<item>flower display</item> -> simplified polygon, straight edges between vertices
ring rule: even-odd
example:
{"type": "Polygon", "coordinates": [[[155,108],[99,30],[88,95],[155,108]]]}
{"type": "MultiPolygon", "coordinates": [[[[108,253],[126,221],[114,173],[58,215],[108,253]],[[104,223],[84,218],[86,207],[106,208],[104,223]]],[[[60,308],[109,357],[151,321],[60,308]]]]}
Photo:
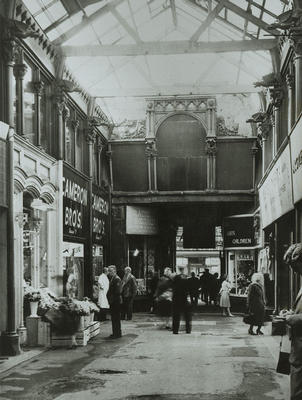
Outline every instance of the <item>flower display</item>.
{"type": "Polygon", "coordinates": [[[99,312],[100,310],[98,306],[92,301],[87,297],[84,297],[83,301],[85,301],[89,304],[90,312],[99,312]]]}
{"type": "Polygon", "coordinates": [[[24,299],[25,299],[32,302],[37,302],[41,300],[41,293],[39,289],[36,289],[29,285],[27,285],[24,289],[24,299]]]}
{"type": "Polygon", "coordinates": [[[48,311],[46,310],[53,309],[58,310],[60,306],[60,301],[57,299],[55,294],[51,292],[48,288],[41,288],[40,290],[41,298],[39,302],[39,308],[43,310],[44,311],[48,311]]]}
{"type": "Polygon", "coordinates": [[[67,298],[60,301],[59,310],[63,312],[71,314],[77,316],[86,316],[90,315],[90,306],[88,301],[82,301],[72,298],[67,298]]]}

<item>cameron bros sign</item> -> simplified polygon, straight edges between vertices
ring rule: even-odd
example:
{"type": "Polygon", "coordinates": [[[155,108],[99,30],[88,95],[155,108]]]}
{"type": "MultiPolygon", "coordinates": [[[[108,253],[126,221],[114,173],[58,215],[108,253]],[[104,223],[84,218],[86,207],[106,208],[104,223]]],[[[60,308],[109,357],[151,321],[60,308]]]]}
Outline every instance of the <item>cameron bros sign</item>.
{"type": "Polygon", "coordinates": [[[92,193],[92,199],[93,221],[93,231],[94,241],[97,242],[102,240],[105,235],[106,231],[106,225],[107,219],[109,212],[109,204],[107,200],[102,197],[98,194],[94,193],[92,193]]]}
{"type": "MultiPolygon", "coordinates": [[[[64,233],[69,234],[75,236],[83,236],[84,231],[87,221],[88,223],[86,214],[88,202],[88,192],[87,183],[83,179],[76,176],[71,177],[63,176],[63,201],[64,213],[63,217],[64,225],[64,233]]],[[[65,174],[64,170],[64,176],[69,173],[65,174]]]]}

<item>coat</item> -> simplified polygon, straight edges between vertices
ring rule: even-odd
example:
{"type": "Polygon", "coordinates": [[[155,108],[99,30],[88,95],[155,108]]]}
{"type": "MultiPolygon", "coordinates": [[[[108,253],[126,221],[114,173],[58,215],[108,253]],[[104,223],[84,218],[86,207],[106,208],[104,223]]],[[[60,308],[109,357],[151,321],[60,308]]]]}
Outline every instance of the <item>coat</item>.
{"type": "Polygon", "coordinates": [[[171,316],[172,312],[172,279],[169,277],[164,275],[159,279],[157,288],[155,293],[156,305],[157,303],[156,309],[156,313],[163,317],[167,317],[171,316]]]}
{"type": "Polygon", "coordinates": [[[107,309],[109,308],[109,305],[107,297],[107,293],[109,289],[109,280],[106,274],[102,273],[99,277],[98,281],[99,287],[98,300],[98,304],[100,308],[107,309]]]}
{"type": "Polygon", "coordinates": [[[257,326],[261,326],[264,324],[265,310],[265,306],[264,293],[263,289],[261,285],[257,283],[251,283],[249,286],[248,290],[247,301],[247,308],[249,313],[253,316],[252,320],[253,324],[251,324],[257,326]]]}
{"type": "Polygon", "coordinates": [[[228,281],[224,280],[222,283],[220,291],[220,307],[226,308],[230,308],[231,304],[230,303],[230,298],[229,293],[232,287],[230,283],[228,281]]]}
{"type": "Polygon", "coordinates": [[[173,295],[172,299],[174,308],[176,306],[180,306],[179,307],[183,306],[187,304],[187,300],[189,293],[189,289],[188,280],[186,276],[182,274],[179,274],[174,277],[172,289],[173,289],[173,295]]]}
{"type": "Polygon", "coordinates": [[[109,289],[107,293],[107,297],[110,307],[116,306],[121,304],[122,303],[121,290],[121,280],[118,275],[114,275],[109,281],[110,282],[109,287],[109,289]]]}
{"type": "Polygon", "coordinates": [[[122,297],[125,298],[134,298],[136,294],[137,290],[137,285],[135,277],[131,274],[126,275],[128,276],[125,275],[122,280],[122,297]]]}

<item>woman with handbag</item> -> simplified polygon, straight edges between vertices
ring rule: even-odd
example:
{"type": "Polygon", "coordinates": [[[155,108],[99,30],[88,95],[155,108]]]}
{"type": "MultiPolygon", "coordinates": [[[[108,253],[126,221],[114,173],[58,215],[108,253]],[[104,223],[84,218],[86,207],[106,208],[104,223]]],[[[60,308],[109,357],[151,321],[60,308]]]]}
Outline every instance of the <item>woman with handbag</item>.
{"type": "Polygon", "coordinates": [[[171,329],[171,323],[170,319],[172,314],[172,270],[168,267],[164,269],[164,275],[159,279],[157,288],[155,292],[155,296],[156,308],[155,312],[160,316],[164,318],[165,322],[165,329],[171,329]]]}
{"type": "Polygon", "coordinates": [[[227,275],[224,275],[222,279],[223,279],[221,287],[219,294],[220,294],[220,307],[221,307],[223,311],[222,312],[223,316],[233,316],[230,311],[230,306],[231,306],[230,302],[230,298],[229,293],[232,287],[231,283],[228,280],[228,279],[227,275]]]}
{"type": "Polygon", "coordinates": [[[248,288],[247,305],[248,313],[250,317],[249,322],[250,326],[248,332],[251,335],[264,335],[260,328],[264,325],[265,309],[265,305],[263,283],[264,281],[262,273],[254,273],[252,276],[252,281],[248,288]],[[257,326],[256,334],[253,330],[253,326],[257,326]]]}

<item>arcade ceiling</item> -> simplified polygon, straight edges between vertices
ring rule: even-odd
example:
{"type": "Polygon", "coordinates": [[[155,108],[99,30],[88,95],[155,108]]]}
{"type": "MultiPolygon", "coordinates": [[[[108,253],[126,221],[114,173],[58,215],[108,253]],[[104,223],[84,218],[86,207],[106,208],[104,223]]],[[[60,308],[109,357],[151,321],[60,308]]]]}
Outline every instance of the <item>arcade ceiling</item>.
{"type": "Polygon", "coordinates": [[[268,28],[289,5],[289,0],[23,0],[24,4],[53,44],[61,48],[68,67],[81,84],[96,100],[104,110],[114,121],[143,118],[145,113],[145,97],[159,95],[256,93],[258,89],[254,87],[253,83],[272,71],[276,58],[278,30],[268,28]]]}

